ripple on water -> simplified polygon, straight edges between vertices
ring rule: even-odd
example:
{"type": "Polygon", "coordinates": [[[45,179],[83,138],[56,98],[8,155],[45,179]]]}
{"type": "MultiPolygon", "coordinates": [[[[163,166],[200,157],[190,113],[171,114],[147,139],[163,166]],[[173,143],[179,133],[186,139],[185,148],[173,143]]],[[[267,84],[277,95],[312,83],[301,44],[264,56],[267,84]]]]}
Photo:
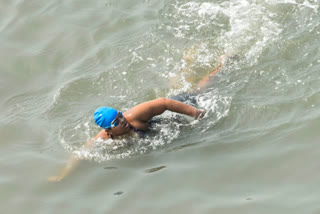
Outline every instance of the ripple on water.
{"type": "Polygon", "coordinates": [[[38,116],[44,114],[50,106],[50,98],[48,98],[47,93],[48,93],[48,89],[43,89],[41,90],[26,92],[10,97],[6,100],[5,105],[7,105],[9,110],[8,111],[6,119],[8,123],[9,123],[16,119],[26,120],[36,118],[40,117],[38,116]]]}

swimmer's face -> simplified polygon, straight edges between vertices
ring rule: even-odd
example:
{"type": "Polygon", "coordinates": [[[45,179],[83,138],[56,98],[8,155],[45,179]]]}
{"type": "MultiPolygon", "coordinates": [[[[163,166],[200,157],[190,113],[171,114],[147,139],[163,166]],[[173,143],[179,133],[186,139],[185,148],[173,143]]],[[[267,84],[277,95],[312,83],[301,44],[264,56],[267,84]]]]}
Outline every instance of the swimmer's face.
{"type": "Polygon", "coordinates": [[[121,112],[118,112],[118,113],[115,119],[112,121],[111,126],[111,134],[114,136],[118,136],[123,135],[129,132],[130,130],[130,126],[129,124],[121,112]]]}

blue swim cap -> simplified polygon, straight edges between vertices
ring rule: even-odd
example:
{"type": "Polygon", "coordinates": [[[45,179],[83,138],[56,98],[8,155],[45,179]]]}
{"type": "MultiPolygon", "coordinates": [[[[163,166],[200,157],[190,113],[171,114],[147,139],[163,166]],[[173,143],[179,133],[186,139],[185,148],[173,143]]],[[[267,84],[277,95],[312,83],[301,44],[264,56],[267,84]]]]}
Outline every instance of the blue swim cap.
{"type": "Polygon", "coordinates": [[[111,123],[116,117],[118,113],[118,111],[112,108],[108,107],[101,107],[97,109],[96,110],[94,113],[94,119],[96,124],[105,129],[107,129],[111,127],[111,123]]]}

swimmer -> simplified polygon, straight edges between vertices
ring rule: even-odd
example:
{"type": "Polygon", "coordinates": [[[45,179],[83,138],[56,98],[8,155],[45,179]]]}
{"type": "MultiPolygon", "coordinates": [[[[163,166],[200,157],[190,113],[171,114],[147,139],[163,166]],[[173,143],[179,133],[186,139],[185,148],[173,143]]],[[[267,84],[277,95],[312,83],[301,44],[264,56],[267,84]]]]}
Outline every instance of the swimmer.
{"type": "MultiPolygon", "coordinates": [[[[115,139],[122,136],[126,135],[131,136],[138,135],[139,137],[143,137],[145,133],[149,128],[149,122],[153,117],[161,114],[166,110],[187,115],[192,117],[196,119],[200,118],[204,116],[205,111],[176,100],[164,98],[160,98],[153,100],[142,103],[134,107],[123,113],[117,110],[110,107],[101,107],[96,110],[94,114],[94,119],[97,125],[103,128],[94,138],[86,143],[86,148],[91,148],[94,141],[100,139],[109,139],[107,138],[115,139]]],[[[68,162],[61,172],[58,176],[53,176],[48,178],[49,181],[59,181],[61,180],[72,171],[72,170],[78,163],[78,159],[72,155],[68,162]]]]}
{"type": "MultiPolygon", "coordinates": [[[[142,103],[135,106],[127,111],[123,112],[110,107],[99,107],[94,113],[94,117],[95,123],[101,127],[102,129],[96,136],[85,144],[86,148],[91,148],[93,146],[93,142],[99,139],[116,139],[123,136],[136,136],[143,137],[149,128],[149,121],[155,116],[160,115],[167,110],[169,111],[187,115],[195,119],[199,119],[203,117],[205,113],[205,110],[199,109],[193,106],[187,104],[174,97],[173,99],[164,98],[160,98],[142,103]]],[[[79,162],[79,159],[72,155],[65,166],[59,174],[58,176],[52,176],[47,179],[50,181],[60,181],[72,171],[79,162]]],[[[213,71],[206,77],[201,80],[196,90],[200,90],[205,87],[210,77],[216,73],[221,68],[221,63],[218,68],[213,71]]]]}
{"type": "Polygon", "coordinates": [[[144,134],[149,128],[149,122],[153,117],[161,114],[166,110],[187,115],[197,119],[203,116],[204,111],[179,101],[171,99],[163,98],[159,98],[154,100],[148,101],[140,104],[123,113],[112,108],[108,107],[101,107],[96,110],[94,114],[94,119],[97,125],[104,129],[101,130],[95,138],[97,139],[99,138],[103,139],[112,138],[112,139],[127,134],[132,135],[137,134],[142,138],[144,134]]]}

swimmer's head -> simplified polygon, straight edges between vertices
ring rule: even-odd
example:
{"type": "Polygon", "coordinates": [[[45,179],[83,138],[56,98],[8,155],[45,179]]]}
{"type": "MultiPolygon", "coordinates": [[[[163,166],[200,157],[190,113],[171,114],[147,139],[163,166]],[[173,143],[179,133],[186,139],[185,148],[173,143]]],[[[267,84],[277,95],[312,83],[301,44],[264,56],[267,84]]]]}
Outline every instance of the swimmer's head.
{"type": "Polygon", "coordinates": [[[104,129],[107,129],[111,128],[111,124],[112,122],[116,117],[118,113],[118,111],[110,107],[101,107],[97,109],[96,110],[94,113],[94,117],[95,123],[104,129]]]}

